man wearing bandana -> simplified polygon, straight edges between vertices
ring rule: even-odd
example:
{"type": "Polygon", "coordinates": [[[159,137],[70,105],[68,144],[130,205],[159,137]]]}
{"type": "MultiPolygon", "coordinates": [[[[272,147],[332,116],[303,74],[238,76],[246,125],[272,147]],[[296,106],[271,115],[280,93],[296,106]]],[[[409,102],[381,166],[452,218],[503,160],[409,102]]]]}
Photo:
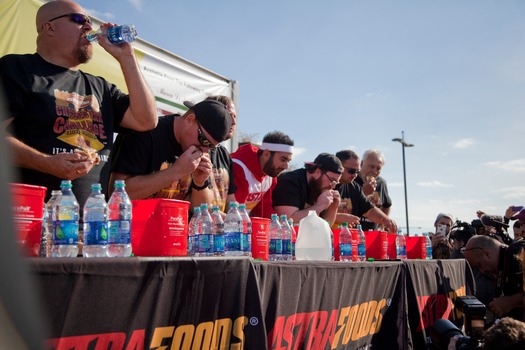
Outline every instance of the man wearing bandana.
{"type": "Polygon", "coordinates": [[[231,156],[234,163],[234,183],[237,188],[235,195],[235,200],[240,203],[245,203],[247,209],[252,217],[264,217],[269,218],[273,212],[272,203],[272,193],[277,183],[277,176],[282,172],[288,168],[288,164],[292,159],[294,141],[287,135],[278,131],[273,131],[264,136],[261,146],[257,147],[251,144],[244,145],[238,148],[231,156]]]}

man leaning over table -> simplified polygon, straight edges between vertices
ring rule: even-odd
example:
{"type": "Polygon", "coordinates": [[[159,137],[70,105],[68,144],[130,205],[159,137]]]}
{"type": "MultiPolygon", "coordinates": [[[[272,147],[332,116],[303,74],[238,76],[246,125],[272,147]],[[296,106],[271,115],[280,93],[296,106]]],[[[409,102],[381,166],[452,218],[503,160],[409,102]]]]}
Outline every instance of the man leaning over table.
{"type": "Polygon", "coordinates": [[[338,158],[331,154],[327,153],[321,153],[315,158],[314,162],[309,162],[305,163],[305,168],[299,169],[281,174],[278,179],[277,185],[274,190],[272,198],[275,211],[279,216],[284,214],[294,222],[298,222],[303,218],[307,216],[310,210],[315,210],[318,215],[332,224],[335,220],[340,201],[339,192],[334,189],[339,182],[343,169],[342,165],[338,158]]]}
{"type": "MultiPolygon", "coordinates": [[[[52,190],[59,188],[61,179],[73,180],[73,190],[79,202],[83,204],[90,194],[90,184],[100,182],[106,193],[109,174],[109,158],[113,145],[113,132],[125,133],[134,130],[144,131],[154,128],[157,122],[154,96],[141,73],[131,44],[112,45],[102,33],[97,43],[119,62],[130,95],[125,94],[104,79],[81,71],[79,67],[93,58],[93,44],[85,38],[93,29],[91,21],[82,7],[71,1],[59,0],[45,3],[38,10],[36,17],[37,43],[36,53],[20,55],[11,54],[0,57],[0,79],[5,91],[8,110],[8,115],[4,115],[5,125],[9,135],[5,138],[13,153],[12,157],[19,172],[20,182],[47,187],[46,201],[52,190]]],[[[101,26],[103,33],[116,24],[106,23],[101,26]]]]}
{"type": "Polygon", "coordinates": [[[115,150],[112,165],[111,181],[122,179],[126,181],[126,189],[131,199],[155,198],[167,198],[183,200],[189,200],[192,206],[198,206],[202,203],[211,203],[213,194],[210,188],[209,176],[213,170],[208,151],[216,146],[227,137],[232,123],[232,118],[228,109],[223,103],[213,100],[204,100],[192,106],[184,115],[173,114],[160,117],[158,126],[150,131],[132,133],[128,135],[118,135],[115,145],[115,150]],[[192,187],[191,195],[188,199],[188,188],[192,187]]]}
{"type": "Polygon", "coordinates": [[[272,199],[272,193],[278,181],[277,176],[288,168],[288,164],[292,159],[294,142],[289,136],[279,131],[273,131],[264,136],[260,147],[251,144],[247,144],[240,147],[232,155],[234,170],[234,183],[237,188],[235,195],[236,202],[245,203],[250,216],[269,218],[273,212],[272,199]]]}

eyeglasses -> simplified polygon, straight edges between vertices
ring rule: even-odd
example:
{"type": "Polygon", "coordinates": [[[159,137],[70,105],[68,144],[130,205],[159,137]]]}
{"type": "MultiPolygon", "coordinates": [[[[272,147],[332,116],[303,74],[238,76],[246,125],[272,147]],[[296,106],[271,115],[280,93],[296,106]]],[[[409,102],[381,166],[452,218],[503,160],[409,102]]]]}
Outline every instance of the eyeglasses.
{"type": "Polygon", "coordinates": [[[339,183],[339,181],[330,177],[325,171],[321,170],[320,170],[322,173],[324,175],[329,179],[334,186],[338,185],[339,183]]]}
{"type": "Polygon", "coordinates": [[[479,247],[475,247],[467,249],[464,247],[463,247],[459,250],[462,252],[476,250],[484,250],[483,248],[479,247]]]}
{"type": "Polygon", "coordinates": [[[202,130],[201,127],[200,123],[197,122],[198,129],[198,140],[200,144],[204,147],[210,148],[214,148],[217,146],[207,139],[202,130]]]}
{"type": "Polygon", "coordinates": [[[91,25],[92,23],[90,18],[86,15],[79,13],[69,13],[62,15],[52,18],[47,22],[51,22],[61,18],[68,17],[71,21],[80,25],[84,25],[87,23],[91,25]]]}
{"type": "Polygon", "coordinates": [[[351,175],[353,175],[359,172],[360,170],[361,169],[348,168],[344,169],[351,175]]]}

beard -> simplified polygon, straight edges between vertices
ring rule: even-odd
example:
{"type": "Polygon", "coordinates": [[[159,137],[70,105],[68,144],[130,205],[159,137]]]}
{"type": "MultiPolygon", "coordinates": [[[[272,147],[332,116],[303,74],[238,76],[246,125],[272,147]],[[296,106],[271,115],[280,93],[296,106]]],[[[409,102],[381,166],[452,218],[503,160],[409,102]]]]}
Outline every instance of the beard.
{"type": "Polygon", "coordinates": [[[79,62],[79,63],[83,64],[88,62],[92,57],[93,56],[93,52],[92,45],[90,44],[88,45],[80,45],[74,50],[73,54],[79,62]]]}
{"type": "Polygon", "coordinates": [[[272,154],[266,163],[264,164],[263,169],[262,169],[265,174],[271,177],[277,177],[283,170],[278,169],[273,166],[273,159],[274,155],[272,154]]]}
{"type": "Polygon", "coordinates": [[[322,176],[317,179],[316,179],[312,177],[308,182],[308,195],[307,200],[308,204],[313,205],[323,190],[322,185],[322,176]]]}

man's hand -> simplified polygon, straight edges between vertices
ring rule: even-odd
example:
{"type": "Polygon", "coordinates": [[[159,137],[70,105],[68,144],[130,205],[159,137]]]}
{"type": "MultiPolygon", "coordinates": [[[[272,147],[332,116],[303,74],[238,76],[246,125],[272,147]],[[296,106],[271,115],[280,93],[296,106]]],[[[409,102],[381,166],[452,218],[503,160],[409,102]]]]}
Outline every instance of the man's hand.
{"type": "Polygon", "coordinates": [[[513,309],[520,305],[515,305],[515,301],[513,299],[517,298],[514,296],[503,296],[498,298],[497,298],[490,302],[488,306],[490,310],[494,313],[496,317],[501,318],[513,309]]]}
{"type": "Polygon", "coordinates": [[[79,178],[86,175],[91,170],[95,164],[94,160],[89,156],[79,153],[60,153],[52,156],[46,157],[46,172],[58,178],[72,180],[79,178]]]}
{"type": "Polygon", "coordinates": [[[337,191],[329,189],[324,191],[317,197],[316,204],[323,210],[327,209],[334,201],[335,200],[339,203],[336,204],[339,205],[340,198],[339,195],[338,191],[337,191]],[[334,192],[337,193],[337,199],[335,199],[334,198],[334,192]]]}
{"type": "MultiPolygon", "coordinates": [[[[174,166],[179,174],[178,179],[184,176],[188,176],[194,172],[198,168],[201,163],[201,159],[203,158],[204,153],[198,148],[192,145],[178,158],[174,164],[174,166]]],[[[209,155],[207,158],[209,162],[209,155]]],[[[202,181],[203,183],[207,177],[202,181]]]]}
{"type": "Polygon", "coordinates": [[[197,167],[193,173],[192,176],[193,183],[197,186],[202,186],[209,177],[211,175],[213,167],[208,153],[203,153],[203,154],[197,167]]]}
{"type": "Polygon", "coordinates": [[[366,181],[363,184],[362,189],[365,196],[369,196],[373,194],[375,191],[377,186],[377,182],[375,177],[370,175],[366,177],[366,181]]]}

